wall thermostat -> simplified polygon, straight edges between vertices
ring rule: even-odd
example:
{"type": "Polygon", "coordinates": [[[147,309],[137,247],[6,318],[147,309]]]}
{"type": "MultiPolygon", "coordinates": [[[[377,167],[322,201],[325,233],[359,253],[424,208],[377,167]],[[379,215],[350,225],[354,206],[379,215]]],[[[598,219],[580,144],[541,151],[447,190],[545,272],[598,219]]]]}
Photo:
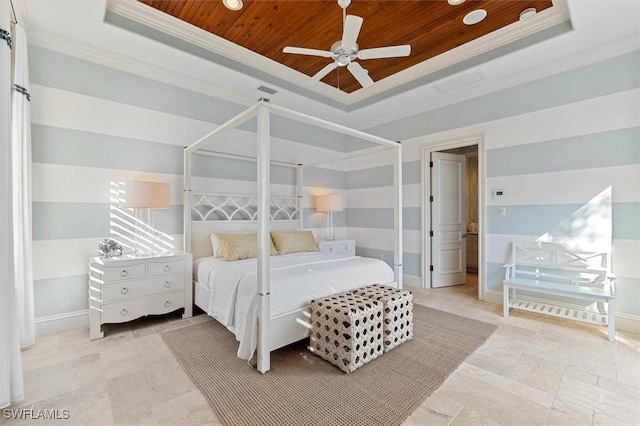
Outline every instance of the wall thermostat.
{"type": "Polygon", "coordinates": [[[498,190],[493,190],[493,198],[503,198],[507,195],[506,194],[505,190],[501,189],[496,189],[498,190]]]}

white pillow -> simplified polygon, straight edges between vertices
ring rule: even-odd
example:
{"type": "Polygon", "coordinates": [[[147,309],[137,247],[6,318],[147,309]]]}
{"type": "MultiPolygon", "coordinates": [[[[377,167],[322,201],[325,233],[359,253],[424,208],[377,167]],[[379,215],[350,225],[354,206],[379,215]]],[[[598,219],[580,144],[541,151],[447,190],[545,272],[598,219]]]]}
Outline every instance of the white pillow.
{"type": "Polygon", "coordinates": [[[219,258],[223,257],[221,245],[220,247],[220,241],[218,235],[214,233],[210,233],[210,241],[211,241],[213,257],[219,258]]]}

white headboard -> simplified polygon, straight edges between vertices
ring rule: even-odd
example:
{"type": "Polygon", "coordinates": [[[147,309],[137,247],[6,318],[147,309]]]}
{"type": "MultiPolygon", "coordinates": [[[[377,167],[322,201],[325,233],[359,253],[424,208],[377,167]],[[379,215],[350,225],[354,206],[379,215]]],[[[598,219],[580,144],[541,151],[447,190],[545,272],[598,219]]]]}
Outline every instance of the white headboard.
{"type": "MultiPolygon", "coordinates": [[[[190,198],[191,226],[191,252],[194,259],[212,256],[212,249],[210,241],[210,233],[232,233],[257,232],[258,223],[256,219],[257,209],[256,197],[247,195],[192,193],[190,198]]],[[[302,222],[301,201],[300,197],[271,197],[270,228],[277,231],[302,230],[302,222]]]]}

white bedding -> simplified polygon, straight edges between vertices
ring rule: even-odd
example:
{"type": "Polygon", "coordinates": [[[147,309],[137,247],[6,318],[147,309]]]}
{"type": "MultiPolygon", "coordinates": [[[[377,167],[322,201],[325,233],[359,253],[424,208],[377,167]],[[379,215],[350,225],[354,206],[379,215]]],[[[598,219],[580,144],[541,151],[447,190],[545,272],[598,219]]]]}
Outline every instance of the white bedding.
{"type": "MultiPolygon", "coordinates": [[[[298,253],[271,257],[271,317],[295,311],[307,306],[312,299],[374,283],[389,283],[394,281],[393,271],[385,262],[376,259],[324,253],[298,253]]],[[[210,289],[210,299],[207,313],[220,322],[233,332],[240,343],[238,356],[243,359],[250,359],[257,346],[257,262],[255,258],[232,262],[225,262],[218,258],[203,258],[196,261],[194,268],[196,280],[210,289]]]]}

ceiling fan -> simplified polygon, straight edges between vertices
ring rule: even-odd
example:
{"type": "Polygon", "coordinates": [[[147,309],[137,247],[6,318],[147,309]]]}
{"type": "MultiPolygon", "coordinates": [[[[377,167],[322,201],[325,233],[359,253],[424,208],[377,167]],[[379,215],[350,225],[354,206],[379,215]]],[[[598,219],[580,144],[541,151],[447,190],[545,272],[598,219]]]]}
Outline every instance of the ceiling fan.
{"type": "Polygon", "coordinates": [[[352,0],[338,0],[338,4],[342,7],[344,25],[342,39],[333,44],[330,51],[287,46],[283,49],[284,53],[298,54],[330,58],[335,61],[327,65],[311,77],[310,83],[316,83],[339,66],[345,66],[363,88],[370,87],[374,82],[367,72],[355,59],[363,60],[409,56],[411,49],[411,45],[403,45],[366,49],[360,50],[356,42],[364,19],[354,15],[346,15],[346,8],[352,0]]]}

